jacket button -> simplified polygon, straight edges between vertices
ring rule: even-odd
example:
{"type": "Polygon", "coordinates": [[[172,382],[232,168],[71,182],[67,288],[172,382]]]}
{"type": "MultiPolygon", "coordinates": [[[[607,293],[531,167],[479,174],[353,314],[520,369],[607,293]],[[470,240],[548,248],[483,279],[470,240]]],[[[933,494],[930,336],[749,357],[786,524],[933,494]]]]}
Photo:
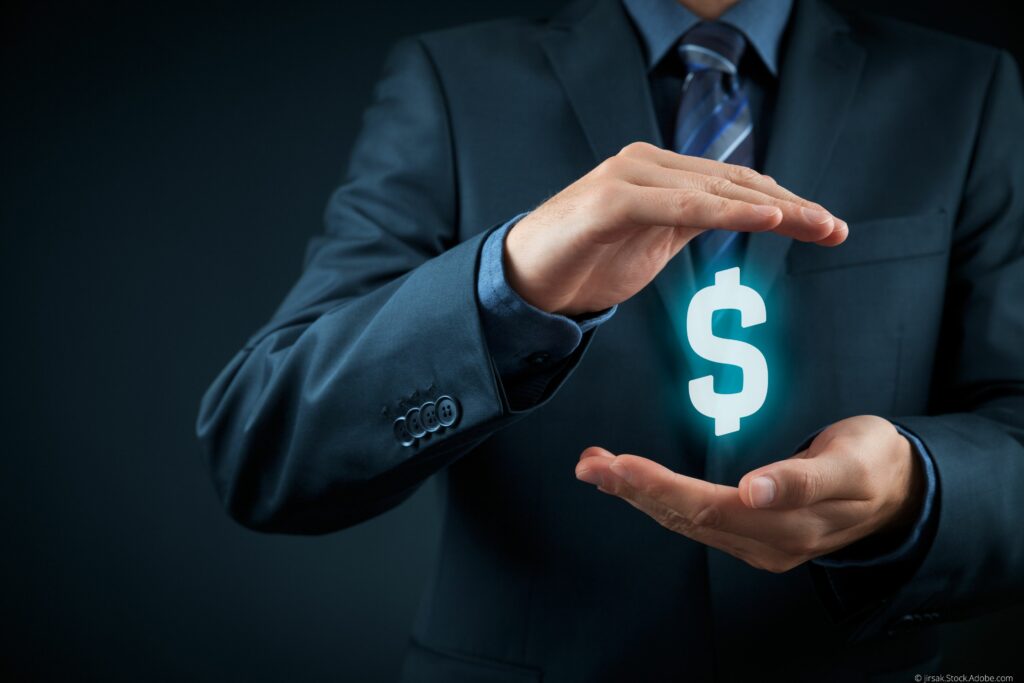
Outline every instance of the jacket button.
{"type": "Polygon", "coordinates": [[[421,420],[419,408],[414,408],[409,410],[405,416],[405,423],[412,436],[418,438],[422,437],[427,433],[421,420]]]}
{"type": "Polygon", "coordinates": [[[450,396],[445,395],[438,398],[435,402],[436,417],[440,425],[444,427],[448,427],[454,424],[457,420],[459,416],[459,410],[457,402],[450,396]]]}
{"type": "Polygon", "coordinates": [[[419,407],[419,411],[420,421],[427,432],[434,432],[438,430],[440,426],[437,416],[435,402],[428,402],[419,407]]]}
{"type": "Polygon", "coordinates": [[[411,445],[415,442],[415,439],[407,427],[405,417],[398,417],[393,424],[393,430],[395,438],[402,446],[407,447],[411,445]]]}

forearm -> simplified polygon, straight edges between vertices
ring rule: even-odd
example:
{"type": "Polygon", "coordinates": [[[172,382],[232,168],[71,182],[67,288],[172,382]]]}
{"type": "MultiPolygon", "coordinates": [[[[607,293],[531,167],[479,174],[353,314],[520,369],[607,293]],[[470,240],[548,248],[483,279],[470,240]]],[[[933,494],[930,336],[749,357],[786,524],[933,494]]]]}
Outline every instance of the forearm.
{"type": "MultiPolygon", "coordinates": [[[[1020,492],[1024,490],[1024,446],[1020,421],[1024,415],[1024,397],[1015,401],[1016,418],[1012,424],[985,416],[987,406],[975,412],[900,419],[919,435],[933,456],[941,486],[941,494],[935,539],[918,572],[918,577],[944,582],[943,590],[928,603],[948,612],[950,617],[963,616],[1024,596],[1024,527],[1020,523],[1021,510],[1020,492]]],[[[921,609],[910,602],[905,609],[921,609]]]]}
{"type": "MultiPolygon", "coordinates": [[[[216,487],[231,515],[246,525],[263,530],[302,533],[326,532],[357,522],[404,498],[424,477],[465,453],[475,441],[508,418],[481,330],[474,291],[480,236],[421,264],[407,274],[361,296],[309,306],[281,309],[273,323],[250,342],[220,375],[203,400],[197,430],[208,451],[216,487]],[[459,413],[455,423],[405,445],[396,435],[395,422],[411,408],[444,395],[455,398],[459,413]]],[[[301,280],[298,289],[317,287],[316,276],[301,280]]],[[[291,301],[309,301],[311,297],[292,292],[291,301]]]]}

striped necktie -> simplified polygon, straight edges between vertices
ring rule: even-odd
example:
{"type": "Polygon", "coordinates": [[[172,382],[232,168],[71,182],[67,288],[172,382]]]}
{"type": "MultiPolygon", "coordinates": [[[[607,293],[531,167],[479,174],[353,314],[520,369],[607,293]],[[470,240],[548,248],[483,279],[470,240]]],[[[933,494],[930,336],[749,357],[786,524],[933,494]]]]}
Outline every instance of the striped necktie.
{"type": "MultiPolygon", "coordinates": [[[[680,154],[708,158],[739,165],[753,166],[754,154],[751,113],[747,97],[739,83],[738,64],[747,43],[742,33],[728,25],[715,22],[701,22],[683,36],[677,49],[687,70],[682,97],[676,119],[674,149],[680,154]]],[[[726,230],[708,230],[690,243],[698,281],[705,280],[719,270],[738,265],[745,241],[744,234],[726,230]]]]}

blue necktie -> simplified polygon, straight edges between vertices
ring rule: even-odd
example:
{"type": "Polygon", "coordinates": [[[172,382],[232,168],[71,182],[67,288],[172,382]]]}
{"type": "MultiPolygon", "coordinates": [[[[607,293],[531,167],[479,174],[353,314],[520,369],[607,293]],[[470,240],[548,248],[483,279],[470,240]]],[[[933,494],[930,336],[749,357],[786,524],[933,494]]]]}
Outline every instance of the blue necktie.
{"type": "MultiPolygon", "coordinates": [[[[751,112],[746,95],[739,83],[738,64],[747,43],[742,33],[728,25],[715,22],[701,22],[683,36],[677,49],[687,70],[682,96],[676,120],[674,148],[677,153],[753,167],[754,155],[751,112]]],[[[692,250],[698,282],[711,278],[715,272],[740,264],[745,238],[744,234],[726,230],[709,230],[696,237],[689,246],[692,250]]]]}

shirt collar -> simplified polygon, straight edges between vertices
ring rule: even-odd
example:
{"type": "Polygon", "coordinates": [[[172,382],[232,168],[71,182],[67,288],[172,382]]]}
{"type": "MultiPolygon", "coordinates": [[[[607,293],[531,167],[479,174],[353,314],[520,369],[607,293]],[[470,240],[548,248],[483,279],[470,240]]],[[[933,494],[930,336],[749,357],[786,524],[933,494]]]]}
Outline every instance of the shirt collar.
{"type": "MultiPolygon", "coordinates": [[[[646,49],[648,69],[654,68],[686,32],[702,20],[676,0],[622,0],[627,11],[638,28],[646,49]]],[[[718,20],[732,26],[742,32],[772,74],[777,76],[779,44],[792,7],[793,0],[740,0],[723,14],[718,20]]]]}

